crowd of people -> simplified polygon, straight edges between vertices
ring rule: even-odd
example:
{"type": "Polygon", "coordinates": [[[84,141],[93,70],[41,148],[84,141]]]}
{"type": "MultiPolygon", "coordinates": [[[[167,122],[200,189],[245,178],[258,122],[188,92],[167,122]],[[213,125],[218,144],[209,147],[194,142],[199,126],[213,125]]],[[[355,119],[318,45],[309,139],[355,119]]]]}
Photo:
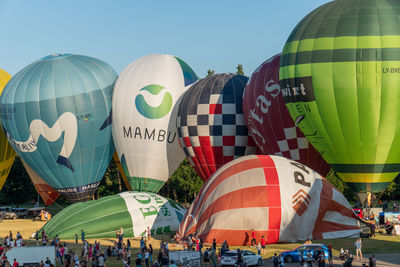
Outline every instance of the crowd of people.
{"type": "MultiPolygon", "coordinates": [[[[111,257],[115,257],[125,267],[135,266],[140,267],[154,267],[172,265],[168,258],[169,252],[169,244],[165,241],[161,241],[157,257],[153,257],[154,253],[153,247],[151,243],[151,232],[148,227],[144,232],[144,236],[141,237],[139,251],[132,254],[131,245],[131,240],[124,238],[124,230],[122,227],[115,231],[116,239],[113,246],[103,246],[96,240],[90,244],[86,238],[85,232],[82,228],[80,235],[80,244],[77,233],[75,236],[75,242],[77,246],[81,245],[80,251],[76,252],[68,247],[67,243],[62,243],[57,235],[51,240],[48,239],[47,235],[43,230],[35,233],[36,245],[46,246],[50,245],[56,247],[56,262],[61,265],[67,267],[106,267],[107,260],[111,257]]],[[[223,256],[231,249],[226,239],[218,248],[215,238],[210,246],[205,247],[202,238],[191,235],[185,240],[184,249],[196,251],[200,253],[201,259],[205,264],[216,266],[223,256]]],[[[300,266],[318,267],[333,266],[332,255],[332,248],[330,243],[327,250],[328,256],[327,258],[324,250],[320,248],[313,250],[308,249],[301,251],[300,260],[300,266]]],[[[349,248],[340,250],[340,258],[343,262],[343,266],[351,266],[353,260],[361,262],[363,266],[376,267],[376,259],[374,255],[366,259],[363,258],[362,249],[362,242],[361,238],[357,238],[354,243],[355,257],[349,248]]],[[[2,246],[0,246],[0,257],[1,255],[0,267],[16,267],[20,265],[17,260],[10,261],[6,255],[7,250],[13,247],[24,246],[25,242],[18,231],[15,236],[10,230],[8,235],[4,237],[2,246]]],[[[260,240],[257,240],[255,233],[252,229],[250,232],[251,240],[249,245],[252,249],[256,248],[259,255],[266,255],[266,250],[267,238],[263,235],[260,240]]],[[[271,259],[273,266],[283,267],[285,264],[285,259],[276,253],[271,259]]],[[[237,253],[238,255],[236,265],[243,266],[245,262],[243,258],[242,251],[238,248],[237,253]]],[[[38,267],[53,267],[53,264],[48,258],[41,261],[38,267]]],[[[311,244],[311,240],[307,239],[306,244],[311,244]]]]}

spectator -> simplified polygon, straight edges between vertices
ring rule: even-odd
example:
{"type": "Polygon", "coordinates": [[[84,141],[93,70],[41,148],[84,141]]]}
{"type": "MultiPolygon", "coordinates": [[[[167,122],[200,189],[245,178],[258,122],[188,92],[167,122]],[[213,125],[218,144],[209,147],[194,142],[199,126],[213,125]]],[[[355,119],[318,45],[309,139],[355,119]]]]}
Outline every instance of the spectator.
{"type": "Polygon", "coordinates": [[[358,238],[355,242],[354,244],[356,249],[356,259],[357,261],[362,260],[363,260],[362,251],[361,252],[362,246],[361,238],[358,238]]]}
{"type": "Polygon", "coordinates": [[[374,254],[370,257],[369,258],[369,267],[376,267],[376,259],[374,254]]]}
{"type": "Polygon", "coordinates": [[[278,267],[279,265],[279,256],[278,258],[277,254],[276,252],[272,258],[272,262],[274,267],[278,267]]]}
{"type": "Polygon", "coordinates": [[[251,232],[251,238],[252,236],[251,242],[251,246],[255,246],[257,244],[256,239],[256,235],[254,229],[252,229],[251,232]]]}
{"type": "Polygon", "coordinates": [[[83,244],[85,240],[85,233],[83,229],[81,231],[81,240],[83,244]]]}
{"type": "Polygon", "coordinates": [[[137,257],[135,261],[135,263],[137,267],[141,267],[142,265],[142,260],[139,253],[138,253],[137,257]]]}
{"type": "MultiPolygon", "coordinates": [[[[14,259],[12,267],[13,266],[14,267],[18,267],[19,265],[19,264],[16,259],[15,257],[14,259]]],[[[10,232],[11,234],[11,231],[10,232]]]]}

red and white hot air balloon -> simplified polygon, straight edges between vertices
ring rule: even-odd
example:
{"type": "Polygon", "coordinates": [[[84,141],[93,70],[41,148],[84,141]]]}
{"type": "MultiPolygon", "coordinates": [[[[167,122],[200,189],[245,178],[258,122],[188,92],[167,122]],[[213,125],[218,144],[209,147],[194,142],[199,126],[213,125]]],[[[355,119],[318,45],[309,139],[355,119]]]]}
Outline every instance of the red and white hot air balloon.
{"type": "Polygon", "coordinates": [[[278,156],[256,155],[248,155],[232,161],[219,169],[204,185],[187,212],[179,228],[178,236],[183,238],[193,234],[200,237],[207,243],[211,243],[215,237],[217,243],[221,243],[226,239],[230,245],[249,245],[251,238],[250,232],[253,228],[259,241],[263,235],[267,237],[268,243],[289,242],[309,239],[327,239],[354,236],[360,233],[356,215],[353,212],[351,206],[342,193],[316,172],[300,163],[278,156]]]}
{"type": "Polygon", "coordinates": [[[252,138],[248,135],[248,131],[242,111],[242,97],[244,88],[248,79],[246,76],[224,73],[226,74],[216,74],[205,78],[192,85],[189,89],[183,96],[178,110],[177,123],[179,142],[185,153],[186,157],[204,182],[221,166],[236,158],[256,152],[256,146],[252,138]]]}
{"type": "Polygon", "coordinates": [[[269,155],[279,155],[299,162],[306,165],[324,176],[329,172],[330,167],[320,155],[308,141],[304,135],[296,125],[288,111],[281,93],[279,82],[280,53],[269,59],[263,63],[255,70],[245,88],[243,96],[243,112],[250,134],[254,140],[262,154],[269,155]]]}

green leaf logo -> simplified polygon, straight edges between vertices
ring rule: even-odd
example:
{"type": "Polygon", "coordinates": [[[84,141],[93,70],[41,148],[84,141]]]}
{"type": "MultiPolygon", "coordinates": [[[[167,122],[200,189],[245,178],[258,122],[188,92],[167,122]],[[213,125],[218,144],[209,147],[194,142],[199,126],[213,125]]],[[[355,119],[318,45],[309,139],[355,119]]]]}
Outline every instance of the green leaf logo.
{"type": "MultiPolygon", "coordinates": [[[[172,95],[168,92],[165,93],[160,105],[155,107],[149,105],[145,100],[142,94],[139,93],[135,99],[135,104],[136,108],[140,114],[149,119],[159,119],[163,117],[169,113],[172,107],[172,95]]],[[[155,84],[147,85],[138,91],[148,91],[151,95],[156,96],[160,94],[163,89],[167,90],[163,86],[155,84]]]]}

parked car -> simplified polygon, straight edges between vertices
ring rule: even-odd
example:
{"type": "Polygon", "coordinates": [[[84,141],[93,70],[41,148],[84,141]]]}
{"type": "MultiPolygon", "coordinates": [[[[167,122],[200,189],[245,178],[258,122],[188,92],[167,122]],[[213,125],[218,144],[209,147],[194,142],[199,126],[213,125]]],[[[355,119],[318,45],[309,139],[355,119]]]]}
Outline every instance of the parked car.
{"type": "Polygon", "coordinates": [[[20,219],[21,217],[24,218],[28,215],[28,210],[25,208],[12,208],[12,212],[14,212],[20,219]]]}
{"type": "Polygon", "coordinates": [[[18,217],[16,213],[14,212],[12,207],[0,207],[0,212],[2,212],[4,220],[5,219],[17,219],[18,217]]]}
{"type": "MultiPolygon", "coordinates": [[[[253,265],[262,265],[263,261],[261,256],[250,251],[246,250],[241,250],[243,258],[244,263],[248,266],[253,265]]],[[[224,254],[221,258],[221,266],[234,265],[235,265],[237,260],[238,254],[237,250],[232,250],[234,251],[229,251],[224,254]]]]}
{"type": "Polygon", "coordinates": [[[303,259],[306,260],[307,258],[307,253],[310,251],[313,255],[316,250],[320,249],[324,253],[325,257],[325,259],[328,259],[329,254],[328,253],[328,247],[323,244],[306,244],[299,246],[294,249],[289,251],[284,251],[278,255],[283,257],[285,261],[289,263],[295,261],[300,261],[301,257],[301,252],[303,252],[303,259]]]}

